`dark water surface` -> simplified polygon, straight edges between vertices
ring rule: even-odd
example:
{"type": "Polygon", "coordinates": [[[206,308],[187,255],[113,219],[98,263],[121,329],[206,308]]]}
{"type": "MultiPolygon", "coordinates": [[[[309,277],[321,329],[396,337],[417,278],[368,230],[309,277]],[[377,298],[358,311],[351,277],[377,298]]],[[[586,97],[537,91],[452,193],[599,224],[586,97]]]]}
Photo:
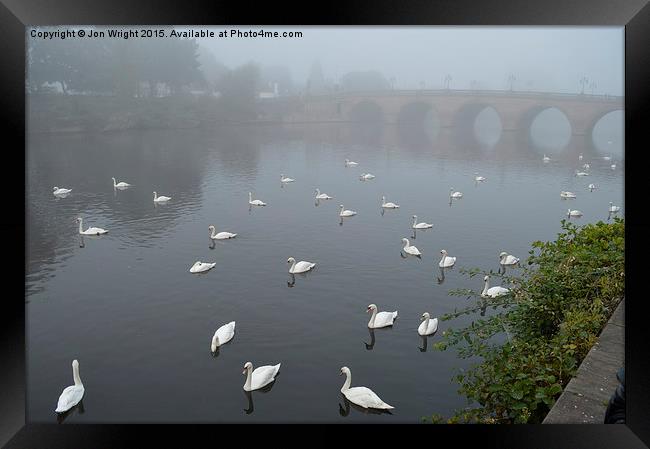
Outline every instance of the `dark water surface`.
{"type": "Polygon", "coordinates": [[[28,419],[32,422],[56,422],[55,405],[63,388],[72,384],[71,361],[78,358],[86,392],[82,404],[66,417],[65,422],[247,422],[259,421],[320,422],[415,422],[432,413],[448,414],[465,403],[451,377],[467,363],[452,351],[438,352],[431,348],[445,329],[468,323],[472,316],[440,324],[438,334],[428,338],[426,352],[416,330],[423,311],[437,317],[467,303],[466,299],[447,295],[451,288],[482,288],[482,280],[458,274],[461,266],[498,270],[498,254],[504,250],[525,260],[531,241],[554,239],[569,207],[584,212],[578,224],[606,220],[609,200],[622,207],[623,165],[611,170],[607,162],[573,144],[545,165],[540,153],[512,142],[489,150],[455,145],[442,138],[428,147],[372,141],[372,133],[349,134],[336,127],[289,131],[240,127],[211,130],[133,131],[92,135],[32,135],[28,143],[27,319],[28,419]],[[394,408],[392,415],[367,414],[346,406],[339,391],[344,381],[338,371],[344,364],[352,370],[352,386],[369,386],[394,408]],[[269,392],[243,393],[245,361],[258,365],[282,363],[280,374],[269,392]],[[400,311],[394,328],[368,331],[366,308],[372,302],[381,310],[400,311]],[[411,236],[411,215],[435,225],[410,239],[423,253],[422,259],[400,257],[401,238],[411,236]],[[232,320],[237,322],[235,338],[212,356],[210,341],[216,328],[232,320]],[[316,270],[292,281],[286,262],[288,257],[316,262],[316,270]],[[103,238],[79,238],[75,217],[83,216],[85,225],[109,229],[103,238]],[[437,280],[441,248],[459,259],[440,285],[437,280]],[[238,233],[237,239],[210,244],[208,227],[238,233]],[[196,260],[218,263],[207,275],[193,275],[187,271],[196,260]],[[339,224],[338,204],[359,213],[339,224]],[[52,186],[74,189],[68,198],[56,199],[52,194],[52,186]],[[134,185],[126,191],[113,191],[111,176],[134,185]],[[336,198],[314,205],[315,187],[336,198]],[[402,206],[380,213],[381,195],[402,206]],[[249,210],[248,191],[269,205],[249,210]],[[583,162],[591,162],[590,177],[572,176],[583,162]],[[173,198],[167,205],[153,205],[153,191],[173,198]],[[449,205],[449,188],[463,192],[465,197],[449,205]],[[576,200],[560,200],[561,189],[577,193],[576,200]],[[362,183],[358,177],[363,171],[375,174],[376,179],[362,183]],[[296,179],[294,183],[281,187],[280,173],[296,179]],[[360,163],[356,168],[345,168],[345,157],[360,163]],[[488,180],[476,185],[473,172],[478,172],[488,180]],[[577,151],[585,151],[585,161],[578,163],[577,151]],[[586,186],[593,182],[598,189],[590,193],[586,186]]]}

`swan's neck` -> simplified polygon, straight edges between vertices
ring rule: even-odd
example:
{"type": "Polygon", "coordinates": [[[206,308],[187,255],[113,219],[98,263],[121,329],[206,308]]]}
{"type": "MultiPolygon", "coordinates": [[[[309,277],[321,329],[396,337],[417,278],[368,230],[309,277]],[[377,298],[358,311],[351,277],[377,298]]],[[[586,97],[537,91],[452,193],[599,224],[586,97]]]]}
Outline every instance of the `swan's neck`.
{"type": "Polygon", "coordinates": [[[252,201],[252,193],[249,193],[249,201],[252,201]]]}
{"type": "Polygon", "coordinates": [[[215,238],[216,236],[216,228],[214,227],[212,227],[211,232],[211,238],[215,238]]]}
{"type": "Polygon", "coordinates": [[[112,178],[114,187],[116,187],[116,179],[114,178],[112,178]]]}
{"type": "Polygon", "coordinates": [[[425,331],[428,330],[429,323],[430,319],[430,317],[426,317],[424,321],[424,327],[425,331]]]}
{"type": "Polygon", "coordinates": [[[83,231],[82,224],[82,219],[80,219],[79,222],[79,232],[81,233],[83,231]]]}
{"type": "Polygon", "coordinates": [[[157,192],[154,192],[154,200],[158,199],[157,198],[157,192]]]}
{"type": "Polygon", "coordinates": [[[246,389],[249,390],[251,389],[252,385],[252,368],[248,367],[250,368],[247,368],[247,376],[245,384],[246,389]]]}
{"type": "Polygon", "coordinates": [[[484,288],[482,292],[482,295],[486,295],[489,288],[489,278],[486,280],[485,281],[484,288]]]}
{"type": "Polygon", "coordinates": [[[416,226],[417,222],[417,217],[413,217],[413,226],[416,226]]]}
{"type": "Polygon", "coordinates": [[[440,263],[444,264],[444,262],[446,258],[446,254],[443,254],[441,259],[440,262],[440,263]]]}
{"type": "Polygon", "coordinates": [[[320,195],[320,190],[318,189],[316,189],[317,196],[320,195]]]}
{"type": "Polygon", "coordinates": [[[219,339],[217,334],[215,333],[214,337],[213,335],[212,346],[212,350],[215,351],[215,350],[219,345],[219,339]]]}
{"type": "Polygon", "coordinates": [[[347,372],[345,373],[346,377],[346,379],[341,389],[341,392],[345,392],[346,391],[350,388],[351,382],[351,374],[347,372]]]}
{"type": "Polygon", "coordinates": [[[296,261],[294,260],[293,260],[290,270],[292,272],[293,272],[296,265],[296,261]]]}
{"type": "Polygon", "coordinates": [[[74,383],[76,386],[80,386],[83,385],[81,380],[80,378],[78,365],[74,365],[76,366],[73,366],[73,375],[74,383]]]}
{"type": "Polygon", "coordinates": [[[377,309],[373,309],[373,310],[370,321],[369,320],[369,325],[371,328],[374,324],[376,315],[377,315],[377,309]]]}
{"type": "Polygon", "coordinates": [[[405,240],[404,243],[404,249],[408,248],[410,245],[408,240],[405,240]]]}

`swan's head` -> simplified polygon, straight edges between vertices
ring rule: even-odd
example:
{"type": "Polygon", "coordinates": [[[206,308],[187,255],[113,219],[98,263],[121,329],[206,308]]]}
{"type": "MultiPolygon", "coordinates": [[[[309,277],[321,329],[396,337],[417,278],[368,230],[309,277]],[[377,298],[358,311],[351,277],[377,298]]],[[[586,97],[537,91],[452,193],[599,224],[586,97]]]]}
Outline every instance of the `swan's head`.
{"type": "Polygon", "coordinates": [[[53,186],[53,191],[55,191],[59,189],[56,185],[54,188],[53,186]]]}
{"type": "Polygon", "coordinates": [[[500,258],[503,258],[507,256],[508,254],[505,252],[501,252],[499,255],[500,258]]]}
{"type": "Polygon", "coordinates": [[[76,220],[77,222],[81,222],[82,220],[82,218],[81,217],[77,217],[76,220]]]}
{"type": "Polygon", "coordinates": [[[406,244],[410,243],[409,242],[407,238],[402,238],[401,241],[406,244]]]}
{"type": "Polygon", "coordinates": [[[488,281],[489,279],[489,275],[485,275],[487,276],[484,276],[484,281],[488,281]]]}
{"type": "Polygon", "coordinates": [[[209,225],[208,228],[210,230],[212,230],[216,228],[212,225],[209,225]]]}
{"type": "Polygon", "coordinates": [[[339,207],[342,209],[344,208],[344,205],[341,204],[339,207]]]}
{"type": "Polygon", "coordinates": [[[218,336],[216,332],[215,333],[211,342],[211,351],[214,353],[219,346],[218,336]]]}
{"type": "Polygon", "coordinates": [[[115,183],[116,179],[116,178],[113,177],[111,178],[115,183]]]}
{"type": "Polygon", "coordinates": [[[423,321],[429,318],[430,318],[430,314],[428,312],[424,312],[421,317],[421,321],[423,321]]]}
{"type": "Polygon", "coordinates": [[[73,369],[78,369],[79,367],[79,363],[77,359],[76,359],[72,361],[72,365],[73,369]]]}
{"type": "Polygon", "coordinates": [[[153,193],[156,197],[157,193],[155,190],[153,193]]]}
{"type": "Polygon", "coordinates": [[[289,259],[288,257],[287,263],[294,263],[295,261],[296,260],[292,257],[290,257],[289,259]]]}
{"type": "Polygon", "coordinates": [[[369,304],[367,308],[367,313],[369,313],[377,310],[377,306],[374,304],[369,304]]]}
{"type": "Polygon", "coordinates": [[[350,375],[350,369],[348,367],[344,366],[345,367],[341,367],[340,371],[340,375],[344,375],[345,374],[350,375]]]}
{"type": "Polygon", "coordinates": [[[413,215],[412,218],[417,219],[417,216],[415,215],[413,215]]]}
{"type": "Polygon", "coordinates": [[[248,370],[252,370],[253,365],[252,364],[251,362],[246,362],[243,368],[244,368],[242,374],[246,374],[248,370]]]}
{"type": "Polygon", "coordinates": [[[444,249],[440,251],[441,254],[446,255],[447,255],[447,251],[444,249]]]}

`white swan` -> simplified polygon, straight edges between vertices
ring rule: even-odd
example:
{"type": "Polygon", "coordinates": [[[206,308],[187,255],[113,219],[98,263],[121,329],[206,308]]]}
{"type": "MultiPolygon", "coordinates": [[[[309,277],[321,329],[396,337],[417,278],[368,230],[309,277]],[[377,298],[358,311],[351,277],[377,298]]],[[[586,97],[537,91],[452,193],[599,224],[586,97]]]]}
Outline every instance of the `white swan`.
{"type": "Polygon", "coordinates": [[[294,182],[295,180],[295,179],[287,177],[286,178],[284,174],[281,174],[281,182],[283,183],[287,183],[294,182]]]}
{"type": "Polygon", "coordinates": [[[422,336],[430,335],[436,332],[438,327],[438,318],[429,319],[431,318],[428,312],[424,312],[421,318],[422,322],[418,328],[418,334],[422,336]]]}
{"type": "Polygon", "coordinates": [[[613,170],[617,169],[616,168],[616,164],[614,163],[610,165],[610,168],[613,170]]]}
{"type": "Polygon", "coordinates": [[[596,189],[596,185],[592,183],[588,185],[588,189],[591,191],[594,191],[592,190],[596,189]]]}
{"type": "Polygon", "coordinates": [[[568,211],[567,215],[570,217],[580,217],[584,214],[581,211],[577,210],[572,210],[568,209],[568,211]]]}
{"type": "Polygon", "coordinates": [[[55,186],[54,188],[53,186],[53,193],[55,196],[60,195],[65,195],[71,192],[71,189],[61,188],[55,186]]]}
{"type": "Polygon", "coordinates": [[[587,176],[590,175],[586,172],[583,172],[576,170],[575,173],[576,176],[587,176]]]}
{"type": "Polygon", "coordinates": [[[443,255],[439,263],[439,267],[450,267],[454,265],[456,261],[456,257],[450,257],[445,249],[444,249],[440,251],[443,255]]]}
{"type": "Polygon", "coordinates": [[[583,160],[583,153],[580,153],[578,158],[580,162],[581,161],[583,160]]]}
{"type": "Polygon", "coordinates": [[[357,212],[352,210],[344,210],[344,206],[342,205],[340,205],[340,211],[339,216],[342,217],[348,217],[353,216],[357,214],[357,212]]]}
{"type": "Polygon", "coordinates": [[[235,320],[219,327],[216,331],[212,338],[211,343],[211,351],[214,352],[216,351],[218,347],[228,342],[233,338],[235,329],[235,320]]]}
{"type": "Polygon", "coordinates": [[[602,159],[606,161],[610,161],[611,160],[611,156],[604,156],[602,159]]]}
{"type": "Polygon", "coordinates": [[[368,324],[368,328],[380,328],[390,326],[392,326],[395,318],[397,317],[398,313],[397,311],[391,312],[387,312],[383,311],[378,313],[377,310],[377,306],[374,304],[370,304],[367,308],[368,313],[372,312],[372,315],[368,324]]]}
{"type": "Polygon", "coordinates": [[[453,186],[450,190],[450,197],[453,198],[462,198],[463,196],[464,195],[460,192],[454,192],[453,186]]]}
{"type": "Polygon", "coordinates": [[[208,228],[211,232],[210,238],[214,240],[227,239],[233,238],[237,236],[237,234],[235,233],[228,232],[224,231],[217,233],[216,232],[215,226],[211,225],[210,224],[208,228]]]}
{"type": "Polygon", "coordinates": [[[499,256],[501,265],[514,265],[518,263],[519,263],[520,259],[512,255],[510,255],[505,252],[501,252],[499,256]]]}
{"type": "Polygon", "coordinates": [[[323,199],[327,200],[332,199],[332,197],[324,193],[323,192],[322,194],[318,188],[315,190],[316,194],[316,199],[323,199]]]}
{"type": "Polygon", "coordinates": [[[615,206],[614,207],[613,202],[609,202],[609,212],[611,213],[615,213],[620,211],[620,207],[619,206],[615,206]]]}
{"type": "Polygon", "coordinates": [[[286,262],[292,264],[289,270],[289,273],[294,274],[303,273],[309,271],[314,268],[316,264],[311,262],[305,261],[301,261],[297,263],[293,257],[290,257],[286,262]]]}
{"type": "Polygon", "coordinates": [[[425,222],[417,223],[417,217],[418,216],[414,215],[412,216],[413,220],[412,228],[415,229],[425,229],[432,228],[434,224],[430,224],[425,222]]]}
{"type": "Polygon", "coordinates": [[[360,180],[364,181],[367,180],[374,179],[375,177],[375,175],[368,173],[364,173],[360,176],[360,180]]]}
{"type": "Polygon", "coordinates": [[[566,191],[561,191],[560,194],[561,197],[566,199],[567,198],[572,198],[570,199],[576,198],[576,194],[572,192],[566,191]]]}
{"type": "Polygon", "coordinates": [[[386,202],[386,197],[384,196],[382,196],[382,203],[381,207],[384,208],[393,209],[401,207],[397,204],[392,202],[386,202]]]}
{"type": "Polygon", "coordinates": [[[196,261],[190,269],[189,271],[192,273],[199,273],[208,271],[213,268],[217,264],[215,263],[204,263],[200,261],[196,261]]]}
{"type": "Polygon", "coordinates": [[[90,227],[86,230],[84,232],[82,225],[84,220],[80,217],[78,217],[77,220],[79,224],[79,234],[84,235],[99,235],[108,233],[108,231],[102,228],[96,227],[90,227]]]}
{"type": "Polygon", "coordinates": [[[549,162],[550,160],[550,158],[545,155],[547,154],[544,154],[543,157],[543,162],[549,162]]]}
{"type": "Polygon", "coordinates": [[[358,163],[353,161],[348,160],[350,159],[345,159],[345,163],[346,167],[353,167],[358,166],[358,163]]]}
{"type": "Polygon", "coordinates": [[[589,170],[590,166],[590,164],[586,163],[582,165],[583,169],[588,170],[589,170]]]}
{"type": "Polygon", "coordinates": [[[403,251],[411,255],[417,256],[421,256],[421,253],[416,246],[411,246],[409,240],[406,238],[402,238],[402,242],[404,243],[403,251]]]}
{"type": "Polygon", "coordinates": [[[79,374],[79,363],[76,359],[72,362],[74,385],[66,387],[62,392],[58,400],[57,407],[55,411],[57,413],[62,413],[69,410],[80,402],[83,397],[85,390],[79,374]]]}
{"type": "Polygon", "coordinates": [[[475,178],[474,178],[476,182],[482,182],[486,180],[486,178],[482,176],[481,175],[480,177],[478,172],[475,172],[475,178]]]}
{"type": "Polygon", "coordinates": [[[370,389],[366,387],[356,387],[350,388],[351,380],[351,370],[345,366],[341,368],[341,375],[346,374],[346,380],[340,391],[349,401],[364,408],[385,409],[394,409],[394,407],[386,403],[376,394],[370,389]]]}
{"type": "Polygon", "coordinates": [[[279,371],[281,364],[278,364],[273,366],[269,365],[258,367],[253,372],[253,366],[251,362],[246,362],[244,366],[244,371],[241,373],[247,375],[246,381],[243,387],[244,391],[253,391],[262,388],[275,380],[275,377],[279,371]]]}
{"type": "Polygon", "coordinates": [[[484,288],[481,294],[481,297],[486,298],[495,298],[510,293],[509,289],[499,286],[489,287],[489,280],[490,276],[486,275],[484,278],[484,288]]]}
{"type": "Polygon", "coordinates": [[[156,191],[154,191],[153,194],[154,194],[154,198],[153,201],[156,202],[166,202],[172,199],[170,198],[172,197],[162,196],[158,196],[156,191]]]}
{"type": "Polygon", "coordinates": [[[131,186],[131,184],[124,182],[122,182],[116,183],[116,179],[113,177],[112,176],[113,183],[113,187],[116,188],[126,188],[131,186]]]}
{"type": "Polygon", "coordinates": [[[266,203],[265,203],[260,200],[256,199],[257,200],[252,200],[252,194],[253,193],[249,192],[249,203],[250,205],[259,206],[266,206],[266,203]]]}

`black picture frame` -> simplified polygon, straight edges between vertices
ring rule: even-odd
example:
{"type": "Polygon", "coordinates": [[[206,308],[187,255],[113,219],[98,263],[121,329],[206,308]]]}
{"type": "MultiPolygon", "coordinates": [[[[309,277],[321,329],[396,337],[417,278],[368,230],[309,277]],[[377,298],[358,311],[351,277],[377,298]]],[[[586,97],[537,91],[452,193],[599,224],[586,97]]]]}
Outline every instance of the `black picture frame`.
{"type": "MultiPolygon", "coordinates": [[[[618,0],[474,1],[468,0],[347,2],[339,4],[305,2],[289,7],[272,2],[242,3],[219,1],[206,2],[186,1],[179,3],[168,0],[135,2],[121,0],[99,1],[67,0],[49,3],[37,0],[4,0],[0,6],[0,53],[2,60],[0,90],[3,136],[17,136],[15,143],[4,147],[5,178],[10,175],[12,186],[25,185],[25,154],[15,150],[25,144],[25,27],[37,25],[92,24],[167,24],[186,25],[215,24],[332,25],[538,25],[625,26],[625,121],[626,289],[629,294],[626,303],[625,359],[626,373],[626,425],[444,426],[416,426],[434,443],[445,444],[472,443],[484,448],[642,448],[650,446],[650,381],[649,327],[645,322],[643,287],[645,254],[649,248],[650,222],[644,213],[643,186],[648,151],[643,132],[650,98],[650,7],[645,0],[618,0]]],[[[25,236],[25,202],[15,190],[3,199],[4,210],[0,219],[4,252],[2,311],[0,315],[0,352],[0,443],[9,448],[93,448],[140,447],[154,441],[159,445],[178,447],[197,446],[196,438],[216,444],[224,442],[224,430],[235,442],[278,441],[269,425],[259,437],[242,433],[240,427],[196,425],[173,426],[151,425],[79,425],[33,424],[26,422],[25,383],[25,266],[17,263],[25,258],[25,246],[19,236],[25,236]]],[[[400,438],[399,433],[388,429],[364,429],[367,436],[381,437],[382,442],[400,438]]],[[[310,445],[314,437],[304,441],[290,429],[291,440],[310,445]]]]}

